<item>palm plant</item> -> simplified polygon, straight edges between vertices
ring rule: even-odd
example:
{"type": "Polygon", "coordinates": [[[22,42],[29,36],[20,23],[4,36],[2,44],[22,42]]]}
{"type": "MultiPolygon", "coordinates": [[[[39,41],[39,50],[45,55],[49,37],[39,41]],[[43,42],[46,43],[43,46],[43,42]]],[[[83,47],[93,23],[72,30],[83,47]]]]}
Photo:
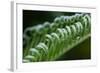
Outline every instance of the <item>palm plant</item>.
{"type": "Polygon", "coordinates": [[[56,17],[52,23],[48,22],[43,23],[43,25],[40,24],[36,26],[26,28],[24,32],[23,39],[24,39],[23,42],[23,47],[24,45],[23,52],[23,62],[30,62],[47,61],[51,61],[55,60],[65,53],[66,52],[67,52],[72,49],[72,48],[78,44],[83,41],[90,36],[91,22],[91,18],[89,14],[74,14],[76,15],[68,16],[64,16],[56,17]]]}

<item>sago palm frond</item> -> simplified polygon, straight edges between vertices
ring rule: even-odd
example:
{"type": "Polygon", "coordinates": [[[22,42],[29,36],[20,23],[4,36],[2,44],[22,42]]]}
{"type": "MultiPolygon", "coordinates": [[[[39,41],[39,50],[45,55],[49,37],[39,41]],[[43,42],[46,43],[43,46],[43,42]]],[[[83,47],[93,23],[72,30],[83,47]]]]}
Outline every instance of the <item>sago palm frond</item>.
{"type": "Polygon", "coordinates": [[[25,32],[24,30],[24,34],[23,39],[24,37],[23,46],[24,46],[23,53],[23,62],[30,62],[47,61],[52,61],[58,58],[66,52],[67,52],[72,48],[78,44],[83,41],[90,36],[91,22],[91,18],[89,14],[76,14],[72,16],[64,16],[56,17],[52,23],[46,22],[44,24],[40,24],[36,26],[26,28],[25,32]]]}

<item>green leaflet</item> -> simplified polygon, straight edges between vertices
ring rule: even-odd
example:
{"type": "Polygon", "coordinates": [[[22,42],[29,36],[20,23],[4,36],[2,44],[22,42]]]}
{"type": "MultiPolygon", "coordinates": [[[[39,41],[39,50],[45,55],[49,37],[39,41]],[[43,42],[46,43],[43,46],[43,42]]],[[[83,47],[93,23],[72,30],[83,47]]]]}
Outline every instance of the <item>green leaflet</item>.
{"type": "Polygon", "coordinates": [[[29,54],[33,56],[36,56],[37,61],[40,59],[41,55],[37,49],[36,48],[32,48],[29,50],[29,54]]]}
{"type": "Polygon", "coordinates": [[[76,14],[72,16],[64,16],[56,17],[52,23],[48,22],[44,22],[43,24],[40,24],[36,26],[26,28],[25,32],[24,30],[23,39],[23,43],[24,47],[22,48],[24,48],[23,51],[24,49],[23,56],[24,54],[23,58],[23,62],[27,63],[28,62],[48,61],[52,61],[55,60],[60,56],[62,55],[69,50],[74,46],[78,44],[81,40],[82,41],[85,36],[90,34],[91,20],[91,19],[89,14],[76,14]]]}
{"type": "Polygon", "coordinates": [[[54,41],[55,46],[53,50],[53,54],[52,52],[53,56],[53,58],[56,54],[54,53],[58,52],[59,46],[57,45],[60,45],[60,39],[58,35],[59,34],[53,33],[50,34],[53,36],[55,43],[54,41]]]}
{"type": "MultiPolygon", "coordinates": [[[[32,61],[35,62],[36,60],[35,56],[29,55],[28,55],[24,57],[26,58],[25,59],[30,61],[31,63],[32,61]]],[[[24,60],[24,62],[25,62],[25,61],[24,60]]]]}
{"type": "Polygon", "coordinates": [[[75,25],[71,25],[70,27],[72,31],[72,32],[74,38],[77,33],[77,31],[75,25]]]}

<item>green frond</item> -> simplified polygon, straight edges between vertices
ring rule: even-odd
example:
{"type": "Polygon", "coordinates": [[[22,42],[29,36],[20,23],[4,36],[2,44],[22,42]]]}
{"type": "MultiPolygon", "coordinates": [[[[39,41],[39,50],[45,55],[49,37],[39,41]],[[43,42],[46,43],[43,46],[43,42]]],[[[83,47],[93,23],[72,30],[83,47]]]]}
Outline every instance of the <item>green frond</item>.
{"type": "Polygon", "coordinates": [[[24,40],[25,48],[24,46],[23,58],[23,62],[30,62],[47,61],[51,61],[55,60],[60,56],[72,49],[72,48],[78,44],[83,41],[90,36],[91,22],[91,17],[87,14],[76,14],[72,16],[64,16],[56,17],[52,23],[48,22],[46,22],[43,24],[42,25],[40,24],[36,26],[26,28],[24,32],[24,37],[23,35],[24,40]]]}

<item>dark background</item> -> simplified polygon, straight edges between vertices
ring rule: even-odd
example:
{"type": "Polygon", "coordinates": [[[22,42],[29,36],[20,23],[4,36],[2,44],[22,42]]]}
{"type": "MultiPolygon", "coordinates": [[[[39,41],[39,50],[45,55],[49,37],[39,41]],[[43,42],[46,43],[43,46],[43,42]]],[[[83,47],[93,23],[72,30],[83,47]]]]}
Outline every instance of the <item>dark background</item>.
{"type": "Polygon", "coordinates": [[[76,14],[72,12],[68,13],[70,12],[60,12],[52,11],[54,12],[48,11],[37,11],[27,10],[23,10],[23,32],[25,28],[36,25],[41,24],[42,24],[47,21],[49,22],[53,22],[54,18],[58,17],[62,15],[67,15],[69,16],[72,15],[76,14]]]}

